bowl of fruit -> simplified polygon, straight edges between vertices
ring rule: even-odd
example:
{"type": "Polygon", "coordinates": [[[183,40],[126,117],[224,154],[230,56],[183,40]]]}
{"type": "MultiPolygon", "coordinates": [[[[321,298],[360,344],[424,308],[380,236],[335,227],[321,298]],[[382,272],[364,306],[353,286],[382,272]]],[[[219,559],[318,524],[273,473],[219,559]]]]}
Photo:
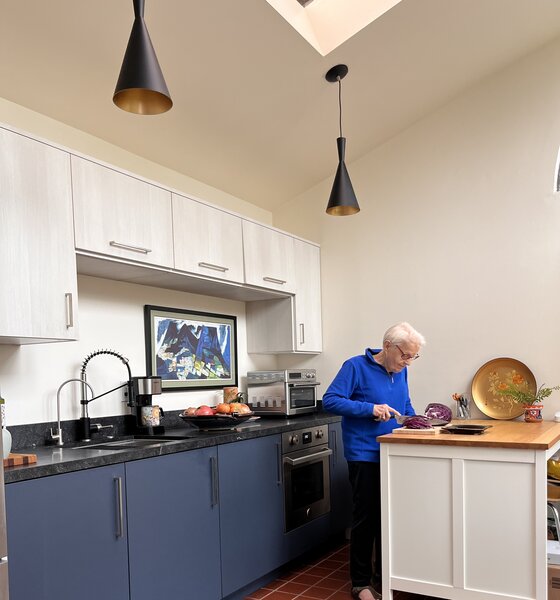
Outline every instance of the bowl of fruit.
{"type": "Polygon", "coordinates": [[[185,409],[179,416],[183,421],[200,429],[230,429],[252,418],[256,418],[248,405],[240,402],[223,402],[214,407],[206,405],[202,405],[196,408],[192,407],[185,409]]]}

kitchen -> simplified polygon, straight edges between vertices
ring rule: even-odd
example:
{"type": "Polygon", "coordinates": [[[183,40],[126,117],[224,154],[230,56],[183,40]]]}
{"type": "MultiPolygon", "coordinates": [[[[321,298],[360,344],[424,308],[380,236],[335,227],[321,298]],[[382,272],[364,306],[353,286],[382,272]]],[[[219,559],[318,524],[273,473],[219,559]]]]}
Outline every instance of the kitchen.
{"type": "MultiPolygon", "coordinates": [[[[245,302],[79,275],[78,282],[80,339],[75,342],[30,346],[0,345],[0,382],[8,426],[56,421],[56,390],[63,381],[77,375],[83,358],[96,348],[113,348],[128,357],[135,376],[145,373],[143,306],[148,303],[238,316],[239,373],[269,368],[316,367],[324,390],[344,359],[377,342],[387,325],[405,318],[417,326],[429,341],[410,378],[413,403],[420,410],[432,400],[451,404],[451,393],[469,391],[470,382],[479,365],[496,356],[513,356],[531,367],[539,383],[558,384],[556,344],[560,327],[557,314],[559,240],[556,229],[560,211],[554,185],[560,135],[560,83],[555,77],[560,59],[560,42],[556,36],[542,37],[541,42],[520,48],[453,90],[427,111],[421,105],[398,132],[392,132],[362,155],[355,154],[362,120],[375,121],[379,111],[368,108],[358,117],[356,92],[362,79],[372,79],[380,103],[392,104],[386,96],[390,87],[378,84],[372,51],[363,47],[374,42],[363,32],[324,59],[312,58],[318,80],[335,62],[347,61],[351,70],[344,83],[345,132],[348,138],[348,166],[362,211],[346,220],[324,215],[335,166],[336,90],[324,81],[318,85],[328,111],[311,137],[319,135],[332,167],[313,184],[274,209],[263,208],[219,186],[168,170],[142,157],[141,145],[128,152],[89,133],[87,125],[75,128],[30,101],[18,100],[7,73],[0,88],[0,121],[49,140],[319,244],[321,249],[323,352],[317,355],[254,355],[247,352],[245,302]],[[354,53],[367,57],[354,62],[354,53]]],[[[482,2],[468,8],[472,21],[507,23],[511,41],[525,30],[522,16],[507,2],[482,2]],[[477,19],[489,3],[495,12],[477,19]]],[[[115,360],[92,364],[91,381],[102,391],[123,381],[122,366],[115,360]]],[[[176,410],[214,400],[211,392],[167,393],[161,403],[166,410],[176,410]]],[[[457,74],[466,66],[433,47],[434,70],[442,80],[457,74]]],[[[122,395],[110,395],[90,405],[93,418],[123,413],[122,395]]],[[[420,97],[421,87],[407,64],[416,47],[412,45],[396,72],[407,74],[402,94],[420,97]]],[[[398,25],[406,7],[418,19],[412,2],[404,2],[380,20],[380,26],[398,25]]],[[[62,420],[78,419],[80,407],[67,396],[62,399],[62,420]]],[[[543,21],[560,23],[554,2],[538,2],[543,21]]],[[[11,44],[8,27],[24,36],[23,27],[3,18],[1,44],[11,44]]],[[[456,34],[450,14],[436,2],[429,6],[440,19],[456,34]]],[[[156,10],[148,3],[147,21],[159,56],[160,42],[154,30],[156,10]]],[[[558,396],[545,405],[545,420],[560,409],[558,396]]],[[[125,115],[131,139],[139,122],[125,115]]],[[[49,17],[33,2],[34,19],[49,17]]],[[[296,48],[308,58],[313,52],[294,40],[296,48]]],[[[449,12],[467,10],[463,3],[453,3],[449,12]]],[[[129,28],[128,3],[123,3],[124,22],[129,28]]],[[[158,129],[157,118],[150,117],[149,128],[158,129]]],[[[462,36],[472,50],[471,34],[462,36]]],[[[110,101],[111,87],[100,95],[110,101]]],[[[425,46],[427,34],[415,43],[425,46]]]]}

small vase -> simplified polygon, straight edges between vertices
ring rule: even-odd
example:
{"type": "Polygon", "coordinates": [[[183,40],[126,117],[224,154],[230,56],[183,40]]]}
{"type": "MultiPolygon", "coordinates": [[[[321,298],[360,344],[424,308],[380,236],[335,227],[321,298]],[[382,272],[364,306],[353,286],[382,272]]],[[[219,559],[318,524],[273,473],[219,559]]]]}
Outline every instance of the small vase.
{"type": "Polygon", "coordinates": [[[4,427],[2,427],[2,439],[3,457],[7,459],[11,451],[12,443],[12,437],[10,432],[4,427]]]}
{"type": "Polygon", "coordinates": [[[531,405],[525,405],[525,409],[524,418],[525,422],[535,423],[542,422],[542,414],[543,404],[533,404],[531,405]]]}

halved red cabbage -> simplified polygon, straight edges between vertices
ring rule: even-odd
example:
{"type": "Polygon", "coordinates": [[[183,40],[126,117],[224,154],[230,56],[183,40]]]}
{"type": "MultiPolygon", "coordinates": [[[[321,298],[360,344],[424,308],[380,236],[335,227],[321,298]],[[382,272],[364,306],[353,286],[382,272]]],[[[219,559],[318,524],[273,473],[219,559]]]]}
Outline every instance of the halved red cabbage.
{"type": "Polygon", "coordinates": [[[403,427],[406,427],[410,429],[422,429],[431,428],[430,418],[422,415],[413,415],[415,416],[410,416],[404,419],[403,423],[403,427]]]}
{"type": "Polygon", "coordinates": [[[452,419],[452,413],[451,409],[447,406],[439,403],[431,403],[427,405],[424,415],[430,419],[439,419],[444,421],[448,424],[452,419]]]}

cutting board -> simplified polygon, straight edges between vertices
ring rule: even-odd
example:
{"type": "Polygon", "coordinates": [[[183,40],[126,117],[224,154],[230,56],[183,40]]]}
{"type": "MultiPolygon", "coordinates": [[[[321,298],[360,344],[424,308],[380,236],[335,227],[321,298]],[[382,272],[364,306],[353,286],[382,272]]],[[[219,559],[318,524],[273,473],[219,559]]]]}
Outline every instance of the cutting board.
{"type": "Polygon", "coordinates": [[[8,467],[25,465],[32,464],[37,462],[37,455],[33,454],[20,454],[10,453],[8,457],[4,459],[4,468],[8,467]]]}
{"type": "Polygon", "coordinates": [[[419,435],[435,435],[440,433],[440,427],[435,428],[415,429],[410,429],[404,427],[398,428],[393,430],[392,434],[419,435]]]}

